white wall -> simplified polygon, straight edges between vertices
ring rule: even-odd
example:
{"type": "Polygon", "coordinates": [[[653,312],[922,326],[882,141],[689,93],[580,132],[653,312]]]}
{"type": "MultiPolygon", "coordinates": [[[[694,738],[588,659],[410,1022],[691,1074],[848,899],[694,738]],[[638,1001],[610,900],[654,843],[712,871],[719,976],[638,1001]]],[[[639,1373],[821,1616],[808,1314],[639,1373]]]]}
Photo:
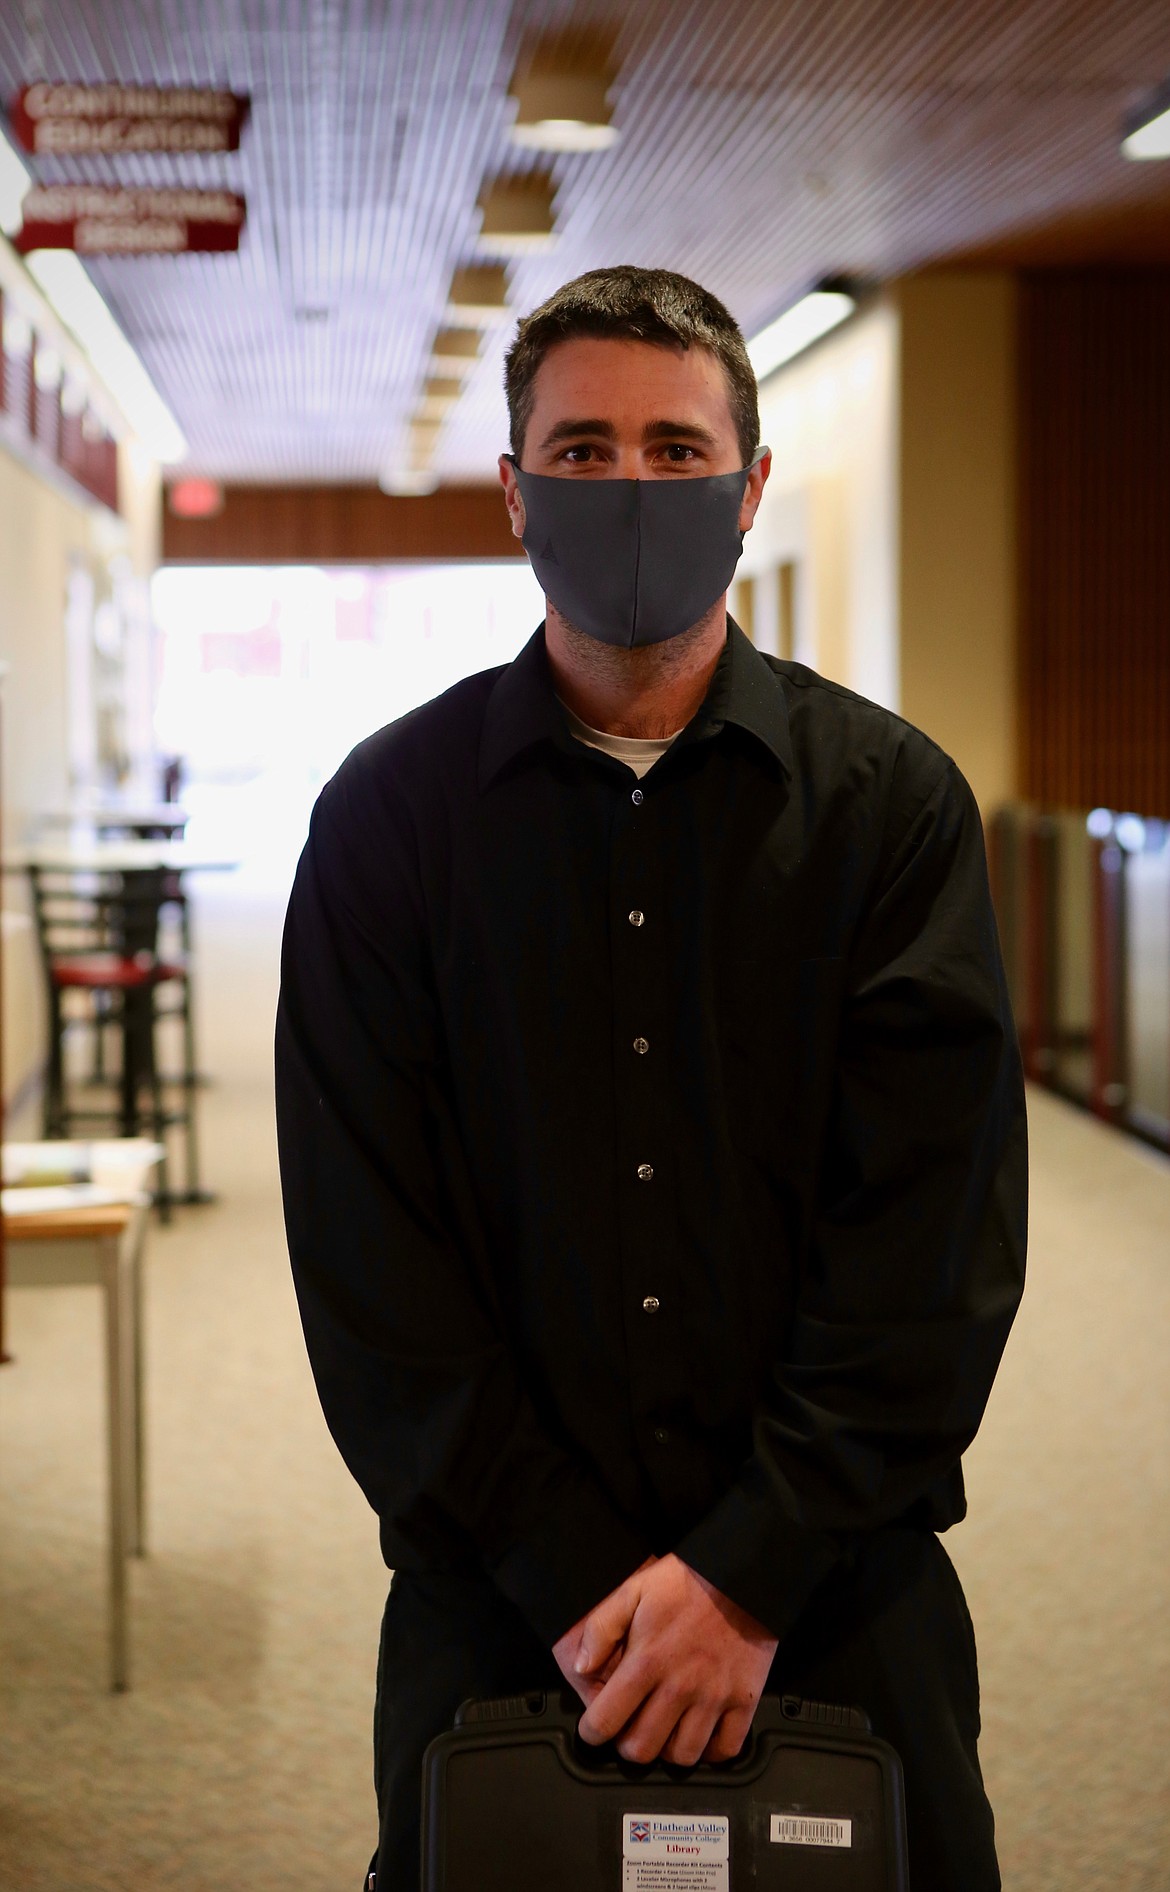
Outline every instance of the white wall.
{"type": "Polygon", "coordinates": [[[899,694],[896,507],[898,322],[895,307],[881,299],[794,363],[765,380],[760,389],[762,439],[772,448],[772,471],[755,524],[746,541],[739,573],[755,580],[755,637],[761,647],[799,660],[876,700],[896,708],[899,694]],[[791,560],[794,566],[794,637],[792,650],[778,651],[775,627],[775,568],[791,560]]]}

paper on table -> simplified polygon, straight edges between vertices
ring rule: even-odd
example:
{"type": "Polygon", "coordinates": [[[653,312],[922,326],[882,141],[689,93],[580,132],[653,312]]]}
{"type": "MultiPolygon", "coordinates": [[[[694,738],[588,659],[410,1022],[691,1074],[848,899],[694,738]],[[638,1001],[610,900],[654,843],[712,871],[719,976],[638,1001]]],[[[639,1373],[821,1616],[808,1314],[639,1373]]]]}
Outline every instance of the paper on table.
{"type": "Polygon", "coordinates": [[[93,1151],[91,1143],[80,1142],[53,1149],[25,1149],[9,1146],[3,1149],[3,1187],[10,1189],[88,1183],[93,1180],[93,1151]]]}
{"type": "Polygon", "coordinates": [[[90,1183],[51,1186],[4,1188],[0,1193],[0,1211],[7,1218],[68,1209],[125,1204],[133,1198],[128,1191],[101,1187],[90,1183]]]}

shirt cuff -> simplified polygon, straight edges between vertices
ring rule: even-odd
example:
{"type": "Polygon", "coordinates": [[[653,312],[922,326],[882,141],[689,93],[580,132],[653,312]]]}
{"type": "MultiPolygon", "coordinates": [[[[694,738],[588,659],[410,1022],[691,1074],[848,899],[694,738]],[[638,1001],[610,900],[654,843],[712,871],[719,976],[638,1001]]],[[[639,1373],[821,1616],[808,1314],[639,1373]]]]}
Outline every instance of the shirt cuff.
{"type": "Polygon", "coordinates": [[[807,1529],[784,1515],[770,1496],[754,1494],[738,1483],[674,1547],[676,1555],[782,1641],[815,1591],[828,1576],[843,1554],[846,1540],[838,1534],[807,1529]]]}
{"type": "Polygon", "coordinates": [[[548,1648],[628,1577],[651,1553],[650,1543],[620,1517],[598,1486],[585,1476],[563,1482],[523,1538],[491,1563],[494,1582],[516,1604],[548,1648]]]}

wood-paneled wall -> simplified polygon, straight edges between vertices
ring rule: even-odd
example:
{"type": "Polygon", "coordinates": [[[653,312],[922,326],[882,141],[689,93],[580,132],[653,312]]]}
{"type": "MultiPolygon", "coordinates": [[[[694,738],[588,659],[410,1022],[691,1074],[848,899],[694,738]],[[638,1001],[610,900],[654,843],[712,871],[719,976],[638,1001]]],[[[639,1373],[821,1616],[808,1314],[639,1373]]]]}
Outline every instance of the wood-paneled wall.
{"type": "Polygon", "coordinates": [[[426,497],[392,497],[371,486],[227,486],[223,510],[207,519],[183,519],[164,511],[163,556],[165,562],[289,563],[374,563],[386,560],[486,560],[525,555],[512,533],[499,485],[445,487],[426,497]]]}
{"type": "Polygon", "coordinates": [[[1170,269],[1034,272],[1023,275],[1020,299],[1020,785],[1025,798],[1054,807],[1085,808],[1100,805],[1170,818],[1170,269]]]}

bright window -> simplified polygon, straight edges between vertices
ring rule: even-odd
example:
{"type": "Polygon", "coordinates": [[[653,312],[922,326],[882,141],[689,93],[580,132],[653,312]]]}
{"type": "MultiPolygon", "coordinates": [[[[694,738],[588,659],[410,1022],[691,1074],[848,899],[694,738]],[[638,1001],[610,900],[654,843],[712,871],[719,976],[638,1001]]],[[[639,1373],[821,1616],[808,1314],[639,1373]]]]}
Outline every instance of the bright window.
{"type": "Polygon", "coordinates": [[[205,839],[230,831],[244,850],[302,836],[312,798],[353,746],[372,731],[437,695],[465,676],[511,660],[543,617],[543,598],[526,562],[378,567],[164,567],[154,579],[152,605],[160,640],[156,732],[160,753],[183,757],[183,797],[205,839]]]}

